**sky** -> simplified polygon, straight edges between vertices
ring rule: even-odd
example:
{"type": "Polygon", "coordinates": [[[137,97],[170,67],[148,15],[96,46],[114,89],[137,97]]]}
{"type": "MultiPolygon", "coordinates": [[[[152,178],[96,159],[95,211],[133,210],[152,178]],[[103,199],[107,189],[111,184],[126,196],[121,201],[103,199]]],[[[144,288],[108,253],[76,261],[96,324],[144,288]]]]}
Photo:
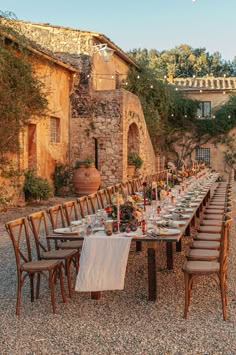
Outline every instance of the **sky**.
{"type": "Polygon", "coordinates": [[[140,48],[155,49],[159,51],[171,49],[182,44],[187,44],[194,48],[204,48],[211,54],[218,51],[224,60],[232,60],[236,55],[236,0],[112,0],[0,0],[0,10],[4,12],[11,11],[22,20],[44,23],[103,33],[124,51],[140,48]]]}

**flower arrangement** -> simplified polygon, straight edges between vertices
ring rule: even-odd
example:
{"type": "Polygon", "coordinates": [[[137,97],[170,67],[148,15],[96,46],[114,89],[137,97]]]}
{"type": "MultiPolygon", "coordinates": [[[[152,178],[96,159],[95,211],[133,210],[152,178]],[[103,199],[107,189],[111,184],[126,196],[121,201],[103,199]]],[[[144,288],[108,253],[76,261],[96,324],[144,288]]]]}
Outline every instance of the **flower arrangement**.
{"type": "MultiPolygon", "coordinates": [[[[119,207],[120,209],[120,221],[123,222],[135,220],[139,220],[141,218],[142,212],[142,208],[136,205],[132,197],[130,196],[129,196],[127,201],[125,202],[120,199],[122,202],[119,207]]],[[[117,219],[117,204],[112,201],[114,204],[111,205],[106,207],[105,209],[109,217],[113,219],[117,219]]],[[[118,200],[114,201],[117,202],[117,201],[118,200]]]]}
{"type": "Polygon", "coordinates": [[[140,202],[142,201],[142,197],[140,195],[134,194],[132,195],[131,196],[135,203],[140,202]]]}

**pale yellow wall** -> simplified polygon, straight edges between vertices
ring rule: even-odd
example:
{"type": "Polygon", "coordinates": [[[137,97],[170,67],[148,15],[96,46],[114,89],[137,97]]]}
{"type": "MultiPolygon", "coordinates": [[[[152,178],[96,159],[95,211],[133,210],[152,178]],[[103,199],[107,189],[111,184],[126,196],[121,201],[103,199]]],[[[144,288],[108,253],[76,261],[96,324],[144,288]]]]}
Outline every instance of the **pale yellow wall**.
{"type": "MultiPolygon", "coordinates": [[[[64,164],[68,162],[69,126],[70,108],[69,101],[69,97],[71,82],[73,79],[73,75],[65,69],[57,65],[47,63],[46,61],[34,58],[33,62],[37,76],[44,82],[45,90],[48,94],[47,96],[49,104],[49,111],[47,116],[35,118],[31,122],[37,124],[36,133],[36,144],[37,174],[50,180],[56,162],[64,164]],[[60,119],[60,143],[50,143],[50,116],[52,116],[60,119]]],[[[28,168],[28,132],[26,128],[24,136],[24,167],[28,168]]]]}
{"type": "Polygon", "coordinates": [[[201,94],[200,92],[196,93],[186,94],[189,98],[194,99],[201,101],[210,101],[211,103],[211,107],[213,115],[215,111],[221,106],[226,103],[229,98],[230,95],[226,93],[224,95],[222,90],[218,92],[204,92],[204,90],[201,94]]]}
{"type": "Polygon", "coordinates": [[[120,75],[120,80],[124,80],[129,70],[129,65],[120,58],[114,54],[111,58],[109,62],[104,62],[98,53],[96,53],[93,58],[92,82],[93,90],[115,90],[115,74],[117,71],[120,75]]]}

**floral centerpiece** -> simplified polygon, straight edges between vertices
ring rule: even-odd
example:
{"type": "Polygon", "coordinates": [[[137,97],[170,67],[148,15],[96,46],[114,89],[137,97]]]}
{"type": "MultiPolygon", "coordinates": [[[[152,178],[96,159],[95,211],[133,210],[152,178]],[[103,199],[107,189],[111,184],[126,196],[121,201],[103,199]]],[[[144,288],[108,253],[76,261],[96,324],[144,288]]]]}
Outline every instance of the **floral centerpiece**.
{"type": "MultiPolygon", "coordinates": [[[[122,196],[119,196],[119,215],[120,227],[120,231],[125,231],[136,230],[138,225],[138,223],[141,219],[142,215],[142,207],[136,205],[134,199],[130,196],[129,195],[126,201],[124,201],[122,196]]],[[[109,218],[112,218],[114,221],[114,226],[116,230],[118,217],[117,214],[117,199],[115,196],[112,201],[112,204],[108,206],[105,208],[109,218]]]]}

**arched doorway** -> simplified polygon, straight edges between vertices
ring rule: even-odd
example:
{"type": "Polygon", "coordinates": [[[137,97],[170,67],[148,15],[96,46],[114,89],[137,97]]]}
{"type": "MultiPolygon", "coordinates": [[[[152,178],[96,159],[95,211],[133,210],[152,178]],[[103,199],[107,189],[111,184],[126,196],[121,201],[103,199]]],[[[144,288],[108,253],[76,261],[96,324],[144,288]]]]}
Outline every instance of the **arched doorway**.
{"type": "Polygon", "coordinates": [[[138,154],[139,154],[140,148],[140,136],[138,127],[136,123],[132,123],[129,127],[127,141],[127,152],[134,152],[138,154]]]}

